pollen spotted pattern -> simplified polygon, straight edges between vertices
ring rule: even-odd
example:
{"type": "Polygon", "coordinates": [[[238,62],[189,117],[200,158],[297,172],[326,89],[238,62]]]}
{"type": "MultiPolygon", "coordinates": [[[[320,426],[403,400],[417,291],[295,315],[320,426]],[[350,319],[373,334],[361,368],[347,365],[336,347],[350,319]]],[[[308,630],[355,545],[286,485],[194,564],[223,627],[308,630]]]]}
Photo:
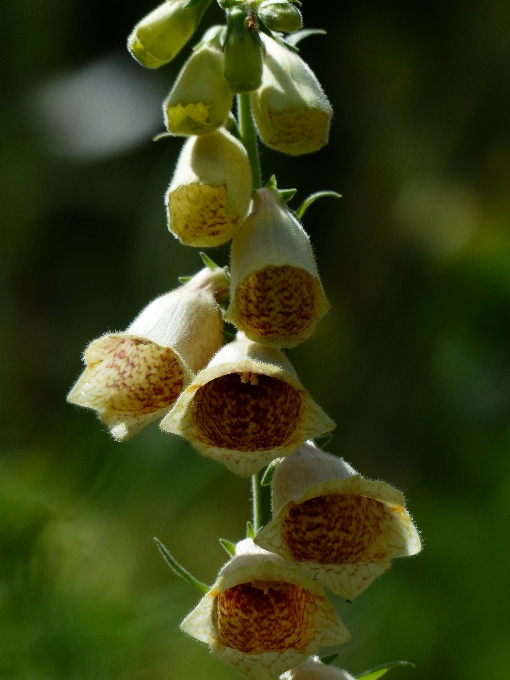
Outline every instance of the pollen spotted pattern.
{"type": "Polygon", "coordinates": [[[301,409],[301,396],[297,390],[284,381],[261,374],[249,381],[236,373],[231,373],[212,380],[198,390],[195,396],[194,420],[200,431],[204,441],[211,446],[241,451],[254,451],[269,450],[284,444],[294,432],[299,422],[301,409]]]}
{"type": "Polygon", "coordinates": [[[209,246],[218,245],[230,239],[238,221],[238,216],[227,214],[227,191],[224,185],[217,187],[195,183],[181,186],[169,193],[168,202],[168,207],[170,218],[169,228],[184,244],[198,246],[209,246]]]}
{"type": "Polygon", "coordinates": [[[314,597],[309,591],[297,585],[279,582],[272,588],[270,582],[265,589],[254,587],[249,583],[241,584],[229,589],[218,596],[216,603],[216,622],[219,640],[221,644],[248,654],[259,654],[269,652],[283,652],[289,649],[301,650],[307,647],[315,635],[315,614],[317,607],[314,597]]]}
{"type": "Polygon", "coordinates": [[[276,266],[271,265],[251,274],[236,288],[236,300],[239,312],[246,329],[263,339],[284,342],[297,341],[318,318],[316,311],[316,302],[321,293],[319,281],[306,270],[288,265],[276,266]]]}
{"type": "Polygon", "coordinates": [[[113,411],[125,413],[148,414],[172,405],[176,400],[183,388],[184,376],[172,349],[158,346],[150,342],[132,338],[121,338],[113,345],[111,350],[97,366],[94,381],[97,388],[91,398],[91,406],[101,411],[113,411]]]}
{"type": "Polygon", "coordinates": [[[299,108],[292,111],[280,113],[268,111],[274,127],[274,135],[266,143],[292,155],[296,155],[315,152],[327,143],[330,117],[325,113],[313,107],[299,108]]]}
{"type": "Polygon", "coordinates": [[[212,105],[207,105],[201,102],[187,104],[186,107],[179,103],[174,106],[170,106],[166,109],[167,123],[167,127],[169,131],[175,134],[185,134],[190,135],[204,132],[214,128],[209,122],[209,110],[212,105]]]}
{"type": "Polygon", "coordinates": [[[382,502],[364,496],[331,494],[327,496],[320,496],[291,507],[283,523],[283,539],[295,560],[327,564],[351,564],[372,559],[384,559],[388,551],[388,541],[394,520],[392,513],[382,502]]]}

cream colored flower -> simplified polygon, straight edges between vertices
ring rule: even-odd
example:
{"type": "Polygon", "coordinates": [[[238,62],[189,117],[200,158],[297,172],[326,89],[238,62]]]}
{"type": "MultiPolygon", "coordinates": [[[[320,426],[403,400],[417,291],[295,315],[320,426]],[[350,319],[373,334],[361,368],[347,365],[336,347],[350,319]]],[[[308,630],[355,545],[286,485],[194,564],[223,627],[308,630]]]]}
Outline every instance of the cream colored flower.
{"type": "Polygon", "coordinates": [[[184,436],[202,455],[216,459],[240,476],[251,476],[276,457],[288,455],[307,439],[331,430],[335,425],[312,400],[299,381],[293,368],[281,351],[253,342],[239,332],[236,340],[222,348],[182,394],[171,411],[161,423],[162,430],[184,436]]]}
{"type": "Polygon", "coordinates": [[[250,203],[252,188],[251,172],[247,154],[243,146],[223,128],[211,133],[188,139],[182,149],[172,181],[166,195],[166,203],[169,229],[183,244],[200,247],[211,247],[219,245],[231,239],[245,217],[250,203]]]}
{"type": "Polygon", "coordinates": [[[388,568],[392,558],[416,554],[421,550],[420,538],[406,509],[402,493],[384,482],[365,479],[343,460],[322,451],[308,441],[291,456],[281,462],[275,471],[272,486],[273,520],[258,533],[255,540],[258,545],[300,565],[310,575],[339,595],[351,600],[361,592],[380,574],[388,568]]]}
{"type": "Polygon", "coordinates": [[[314,152],[327,145],[332,108],[315,75],[305,62],[296,54],[269,37],[261,34],[264,50],[262,85],[250,95],[254,117],[260,137],[265,144],[279,151],[292,155],[299,155],[314,152]]]}
{"type": "Polygon", "coordinates": [[[233,241],[231,256],[232,297],[225,318],[253,340],[278,347],[291,347],[307,339],[314,333],[316,324],[330,308],[322,287],[309,238],[297,219],[291,214],[276,188],[266,188],[258,191],[253,201],[251,213],[237,233],[233,241]]]}
{"type": "Polygon", "coordinates": [[[328,665],[322,663],[318,656],[312,656],[302,664],[280,676],[280,680],[355,680],[353,676],[344,670],[328,665]]]}
{"type": "Polygon", "coordinates": [[[193,637],[210,645],[212,653],[233,666],[251,680],[274,680],[286,669],[300,663],[322,647],[337,645],[349,640],[349,634],[337,616],[319,584],[308,577],[298,568],[285,562],[282,558],[257,547],[250,538],[236,544],[236,554],[221,570],[215,583],[193,611],[182,622],[181,629],[193,637]]]}
{"type": "Polygon", "coordinates": [[[152,301],[123,333],[108,334],[93,341],[85,350],[84,359],[87,367],[67,397],[69,402],[96,410],[102,422],[106,424],[115,438],[122,441],[127,440],[148,424],[163,417],[175,402],[183,389],[193,378],[193,372],[200,370],[221,346],[223,325],[221,312],[215,297],[227,293],[229,282],[223,269],[204,268],[186,284],[152,301]]]}

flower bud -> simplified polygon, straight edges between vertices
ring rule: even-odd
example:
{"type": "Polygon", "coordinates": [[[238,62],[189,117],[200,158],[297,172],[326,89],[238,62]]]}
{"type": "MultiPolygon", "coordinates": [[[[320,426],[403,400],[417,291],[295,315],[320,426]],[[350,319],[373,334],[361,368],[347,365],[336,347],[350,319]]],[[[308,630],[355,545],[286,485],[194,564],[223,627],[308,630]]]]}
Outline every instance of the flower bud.
{"type": "Polygon", "coordinates": [[[322,451],[308,441],[291,456],[281,462],[274,472],[272,486],[273,520],[257,534],[255,542],[262,547],[275,552],[287,560],[299,564],[304,571],[339,595],[351,600],[361,592],[380,574],[388,568],[393,558],[416,554],[421,550],[420,538],[406,509],[402,493],[384,482],[365,479],[343,460],[322,451]]]}
{"type": "Polygon", "coordinates": [[[296,566],[287,564],[283,559],[256,546],[250,538],[237,543],[235,556],[220,570],[217,580],[196,607],[182,622],[181,629],[193,637],[210,645],[212,654],[229,663],[251,680],[273,680],[284,670],[298,664],[322,647],[337,645],[349,640],[349,633],[341,623],[319,584],[308,577],[296,566]]]}
{"type": "Polygon", "coordinates": [[[264,0],[257,9],[257,14],[269,29],[286,33],[291,33],[301,29],[303,25],[301,11],[293,4],[284,0],[264,0]]]}
{"type": "Polygon", "coordinates": [[[258,88],[262,80],[262,49],[259,35],[254,27],[246,27],[246,22],[251,20],[246,14],[245,10],[240,7],[233,7],[228,13],[227,33],[224,48],[225,61],[224,76],[232,92],[239,93],[249,92],[258,88]]]}
{"type": "Polygon", "coordinates": [[[102,422],[108,426],[112,435],[121,442],[127,440],[148,424],[163,417],[175,402],[182,390],[193,378],[192,371],[199,371],[221,346],[223,325],[221,311],[215,299],[229,289],[225,270],[204,268],[183,286],[153,300],[123,333],[108,334],[92,342],[85,351],[84,358],[87,367],[67,397],[69,402],[96,410],[102,422]]]}
{"type": "Polygon", "coordinates": [[[221,129],[209,134],[190,138],[185,144],[180,154],[174,176],[166,195],[167,212],[169,229],[183,244],[202,247],[213,247],[226,242],[231,238],[244,219],[250,202],[252,181],[250,167],[247,154],[242,144],[225,130],[221,129]]]}
{"type": "Polygon", "coordinates": [[[253,201],[251,213],[237,233],[232,244],[231,261],[231,285],[232,297],[225,318],[253,340],[278,347],[291,347],[307,339],[314,333],[316,324],[330,308],[321,284],[309,238],[297,219],[291,214],[277,190],[265,188],[258,191],[253,201]]]}
{"type": "Polygon", "coordinates": [[[223,75],[223,53],[217,45],[208,43],[193,53],[182,69],[170,93],[163,106],[166,127],[173,135],[200,135],[212,132],[224,123],[232,106],[233,95],[223,75]]]}
{"type": "Polygon", "coordinates": [[[280,676],[280,680],[356,680],[353,676],[347,672],[341,669],[322,663],[318,656],[312,656],[302,664],[288,671],[280,676]]]}
{"type": "Polygon", "coordinates": [[[146,16],[136,25],[128,39],[128,48],[133,57],[143,66],[155,69],[171,61],[188,41],[193,34],[204,12],[211,0],[198,0],[192,3],[187,0],[167,0],[146,16]]]}
{"type": "Polygon", "coordinates": [[[236,340],[225,346],[215,355],[206,368],[199,373],[178,400],[172,410],[161,423],[161,429],[183,436],[204,456],[214,458],[240,476],[251,476],[277,457],[289,455],[308,438],[333,430],[334,424],[314,402],[298,380],[295,371],[281,351],[251,341],[239,332],[236,340]]]}
{"type": "Polygon", "coordinates": [[[259,89],[251,94],[252,110],[261,140],[270,147],[291,155],[300,155],[314,152],[327,145],[332,108],[315,75],[305,62],[296,54],[267,36],[262,35],[264,55],[262,83],[259,89]]]}

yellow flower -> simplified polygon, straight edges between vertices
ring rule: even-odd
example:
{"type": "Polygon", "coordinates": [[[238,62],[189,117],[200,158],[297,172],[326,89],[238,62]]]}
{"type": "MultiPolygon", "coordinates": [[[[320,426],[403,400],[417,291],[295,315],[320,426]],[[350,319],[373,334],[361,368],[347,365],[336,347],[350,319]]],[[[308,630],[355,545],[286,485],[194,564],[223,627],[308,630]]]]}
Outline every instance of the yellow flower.
{"type": "Polygon", "coordinates": [[[218,27],[214,27],[203,37],[204,45],[195,51],[184,65],[170,93],[163,106],[166,127],[174,135],[199,135],[212,132],[224,123],[232,106],[233,95],[223,75],[223,53],[220,47],[214,40],[209,41],[208,35],[215,35],[218,27]]]}
{"type": "Polygon", "coordinates": [[[108,334],[92,342],[85,351],[84,359],[87,366],[68,396],[68,402],[96,410],[100,418],[117,440],[126,441],[148,424],[163,417],[175,402],[183,389],[193,378],[193,372],[201,369],[221,346],[223,325],[221,311],[214,297],[228,292],[228,281],[223,269],[204,268],[183,286],[152,301],[123,333],[108,334]]]}
{"type": "Polygon", "coordinates": [[[209,134],[188,139],[181,152],[172,181],[166,195],[166,203],[169,229],[183,244],[201,247],[212,247],[230,240],[244,219],[249,206],[251,195],[251,172],[246,151],[240,143],[223,128],[209,134]]]}
{"type": "Polygon", "coordinates": [[[280,680],[355,680],[353,676],[347,672],[343,670],[329,665],[323,664],[317,656],[312,656],[302,664],[296,667],[280,676],[280,680]]]}
{"type": "Polygon", "coordinates": [[[263,142],[272,148],[291,155],[299,155],[314,152],[327,145],[332,108],[315,75],[304,61],[296,54],[265,35],[261,35],[264,51],[262,85],[250,95],[253,109],[253,113],[259,134],[263,142]]]}
{"type": "Polygon", "coordinates": [[[162,430],[183,436],[204,456],[214,458],[240,476],[251,476],[277,457],[289,455],[307,439],[331,430],[335,425],[314,402],[300,383],[291,364],[280,351],[251,341],[239,332],[236,340],[222,348],[182,394],[171,411],[161,423],[162,430]]]}
{"type": "Polygon", "coordinates": [[[314,333],[317,321],[330,309],[321,284],[309,238],[299,222],[291,213],[275,188],[266,188],[258,191],[253,201],[251,213],[237,233],[233,241],[231,257],[232,297],[225,318],[252,339],[275,347],[291,347],[307,339],[314,333]]]}
{"type": "Polygon", "coordinates": [[[167,0],[143,18],[134,28],[128,39],[128,49],[134,58],[142,65],[148,68],[158,68],[172,60],[192,36],[204,12],[211,0],[199,0],[192,5],[186,0],[167,0]]]}
{"type": "Polygon", "coordinates": [[[181,629],[193,637],[210,645],[212,653],[233,666],[251,680],[275,680],[281,672],[304,661],[308,656],[323,647],[337,645],[347,641],[350,636],[325,596],[321,586],[308,577],[297,567],[286,563],[283,559],[254,545],[250,538],[236,544],[236,554],[221,570],[212,588],[181,624],[181,629]]]}
{"type": "Polygon", "coordinates": [[[255,543],[299,565],[310,575],[339,595],[351,600],[361,592],[380,574],[388,568],[393,558],[416,554],[421,550],[420,538],[406,509],[402,493],[384,482],[365,479],[341,459],[321,451],[308,441],[291,456],[282,461],[275,471],[272,484],[273,520],[257,534],[255,543]]]}

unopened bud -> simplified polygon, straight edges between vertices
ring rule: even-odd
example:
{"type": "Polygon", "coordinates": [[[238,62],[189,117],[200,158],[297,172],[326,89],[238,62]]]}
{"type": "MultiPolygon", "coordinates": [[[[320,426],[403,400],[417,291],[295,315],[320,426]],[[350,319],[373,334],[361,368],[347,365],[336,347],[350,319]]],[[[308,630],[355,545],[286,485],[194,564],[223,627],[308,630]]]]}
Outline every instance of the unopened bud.
{"type": "Polygon", "coordinates": [[[175,402],[184,387],[191,382],[194,372],[201,369],[222,344],[223,321],[216,298],[225,294],[229,284],[224,270],[204,268],[185,285],[153,300],[123,333],[108,334],[92,342],[83,354],[87,367],[67,397],[69,402],[96,410],[102,422],[106,424],[115,438],[122,441],[127,440],[148,424],[163,417],[175,402]]]}
{"type": "Polygon", "coordinates": [[[244,219],[250,202],[252,181],[250,167],[247,154],[242,144],[222,128],[209,134],[190,138],[182,149],[172,181],[166,195],[166,203],[169,229],[184,245],[207,247],[216,246],[226,242],[232,237],[244,219]]]}
{"type": "Polygon", "coordinates": [[[272,148],[291,155],[300,155],[317,151],[327,143],[332,112],[332,108],[315,75],[306,63],[296,54],[263,34],[264,62],[262,83],[259,89],[251,95],[253,113],[259,134],[263,142],[272,148]]]}
{"type": "Polygon", "coordinates": [[[194,2],[187,0],[168,0],[147,15],[136,25],[128,39],[128,48],[134,58],[145,67],[155,69],[171,61],[188,41],[193,34],[203,14],[211,0],[198,0],[194,2]]]}
{"type": "Polygon", "coordinates": [[[224,48],[225,61],[224,70],[225,78],[231,90],[236,93],[243,93],[255,90],[259,87],[262,81],[262,49],[259,35],[255,27],[254,17],[247,16],[245,10],[239,7],[233,7],[228,13],[227,33],[224,48]]]}
{"type": "Polygon", "coordinates": [[[212,132],[224,123],[232,106],[233,95],[223,75],[223,66],[224,60],[223,53],[219,46],[207,43],[191,55],[181,71],[170,93],[163,105],[166,128],[174,135],[200,135],[212,132]]]}
{"type": "Polygon", "coordinates": [[[278,31],[286,33],[291,33],[301,29],[303,24],[301,12],[295,5],[285,0],[265,0],[257,7],[257,14],[267,27],[274,31],[278,31]]]}
{"type": "Polygon", "coordinates": [[[266,188],[258,191],[254,199],[251,212],[235,236],[232,246],[231,260],[232,296],[225,318],[253,340],[279,347],[291,347],[305,340],[313,334],[317,321],[330,309],[321,284],[309,238],[297,219],[292,215],[281,198],[277,189],[266,188]]]}

